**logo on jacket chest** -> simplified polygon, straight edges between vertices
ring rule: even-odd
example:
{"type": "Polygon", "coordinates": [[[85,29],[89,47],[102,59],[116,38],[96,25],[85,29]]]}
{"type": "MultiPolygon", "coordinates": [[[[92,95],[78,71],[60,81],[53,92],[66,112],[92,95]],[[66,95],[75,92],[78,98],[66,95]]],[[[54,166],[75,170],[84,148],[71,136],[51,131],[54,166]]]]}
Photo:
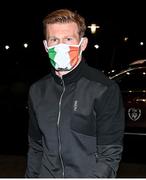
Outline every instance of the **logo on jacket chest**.
{"type": "Polygon", "coordinates": [[[75,100],[73,104],[73,110],[76,112],[78,109],[78,100],[75,100]]]}

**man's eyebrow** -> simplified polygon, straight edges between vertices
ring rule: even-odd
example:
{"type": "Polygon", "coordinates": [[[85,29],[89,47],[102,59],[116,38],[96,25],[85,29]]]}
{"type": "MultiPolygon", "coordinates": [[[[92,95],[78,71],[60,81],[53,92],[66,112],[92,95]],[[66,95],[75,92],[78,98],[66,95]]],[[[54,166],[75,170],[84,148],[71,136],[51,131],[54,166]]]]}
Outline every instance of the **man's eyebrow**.
{"type": "Polygon", "coordinates": [[[48,40],[50,38],[56,38],[58,37],[52,36],[48,36],[48,40]]]}

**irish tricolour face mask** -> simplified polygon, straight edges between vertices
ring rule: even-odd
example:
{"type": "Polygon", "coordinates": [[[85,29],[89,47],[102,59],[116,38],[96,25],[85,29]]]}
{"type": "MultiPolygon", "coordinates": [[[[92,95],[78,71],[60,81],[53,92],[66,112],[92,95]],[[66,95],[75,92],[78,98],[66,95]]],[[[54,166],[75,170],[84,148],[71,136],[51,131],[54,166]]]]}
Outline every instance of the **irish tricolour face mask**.
{"type": "Polygon", "coordinates": [[[79,61],[81,57],[81,55],[80,46],[82,42],[82,38],[80,42],[78,45],[74,45],[62,44],[62,43],[60,44],[49,47],[48,47],[46,43],[45,42],[45,46],[48,51],[48,55],[50,59],[50,61],[52,65],[56,70],[65,71],[69,71],[75,67],[79,61]]]}

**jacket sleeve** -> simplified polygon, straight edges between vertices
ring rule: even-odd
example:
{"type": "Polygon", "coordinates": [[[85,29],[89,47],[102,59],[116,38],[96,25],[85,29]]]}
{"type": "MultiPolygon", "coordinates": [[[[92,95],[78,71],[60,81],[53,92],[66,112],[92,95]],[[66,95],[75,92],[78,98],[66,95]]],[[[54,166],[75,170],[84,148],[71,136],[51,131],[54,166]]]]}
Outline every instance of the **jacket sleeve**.
{"type": "Polygon", "coordinates": [[[29,120],[28,137],[28,142],[29,144],[27,158],[27,165],[25,175],[26,178],[33,178],[38,177],[40,169],[42,156],[42,141],[41,132],[38,125],[35,114],[33,108],[32,103],[30,97],[28,102],[29,108],[29,120]]]}
{"type": "Polygon", "coordinates": [[[125,120],[124,116],[125,116],[123,103],[121,94],[119,88],[119,87],[116,83],[112,83],[110,86],[106,88],[106,89],[97,101],[96,104],[96,108],[95,106],[97,117],[97,166],[96,177],[105,178],[112,178],[116,177],[120,161],[122,156],[123,146],[123,140],[125,124],[125,120]]]}

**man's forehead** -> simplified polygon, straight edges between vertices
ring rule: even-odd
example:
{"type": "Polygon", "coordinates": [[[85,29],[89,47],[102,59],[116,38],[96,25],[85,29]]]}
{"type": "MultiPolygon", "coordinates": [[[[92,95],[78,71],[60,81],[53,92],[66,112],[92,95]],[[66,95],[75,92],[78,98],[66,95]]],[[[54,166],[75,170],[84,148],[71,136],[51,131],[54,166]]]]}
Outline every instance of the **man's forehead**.
{"type": "Polygon", "coordinates": [[[65,30],[63,31],[67,30],[72,31],[73,30],[77,30],[78,32],[78,27],[76,23],[72,22],[68,23],[61,23],[47,24],[47,30],[50,30],[48,31],[52,30],[56,31],[60,31],[65,30]]]}
{"type": "Polygon", "coordinates": [[[47,26],[47,30],[46,32],[49,37],[65,37],[63,38],[72,37],[78,37],[79,35],[79,33],[77,25],[75,23],[73,24],[70,23],[66,24],[68,23],[63,24],[57,23],[55,24],[51,24],[47,26]]]}

